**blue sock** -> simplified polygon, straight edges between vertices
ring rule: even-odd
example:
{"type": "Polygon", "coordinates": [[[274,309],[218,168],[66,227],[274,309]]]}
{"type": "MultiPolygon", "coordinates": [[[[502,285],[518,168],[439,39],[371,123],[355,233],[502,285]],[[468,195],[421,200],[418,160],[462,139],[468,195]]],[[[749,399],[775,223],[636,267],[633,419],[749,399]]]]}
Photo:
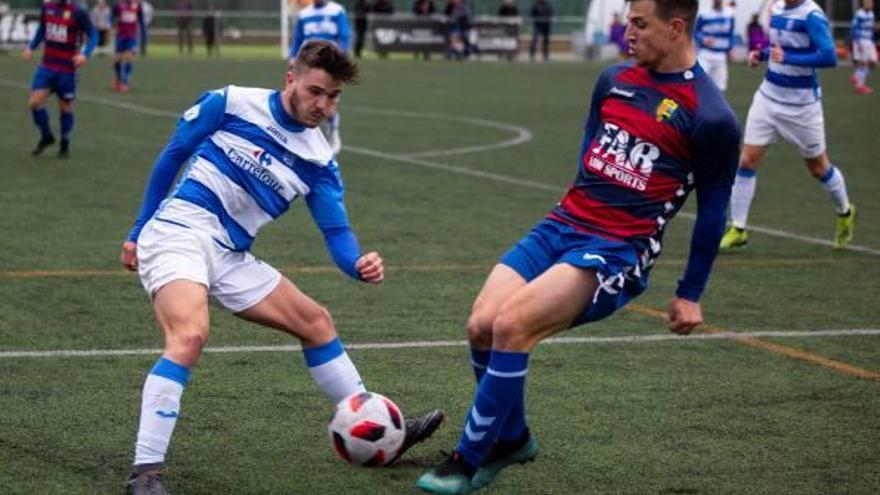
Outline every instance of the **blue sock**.
{"type": "Polygon", "coordinates": [[[61,126],[61,137],[62,141],[68,141],[74,125],[74,117],[72,112],[61,112],[60,116],[61,126]]]}
{"type": "Polygon", "coordinates": [[[473,406],[468,415],[465,427],[456,449],[467,463],[474,467],[479,467],[488,455],[491,448],[498,438],[508,416],[515,406],[523,401],[524,389],[529,353],[492,350],[489,366],[479,384],[473,406]]]}
{"type": "Polygon", "coordinates": [[[116,79],[121,81],[122,77],[122,73],[121,70],[122,66],[121,62],[115,62],[114,65],[114,69],[116,77],[116,79]]]}
{"type": "Polygon", "coordinates": [[[122,69],[122,80],[125,85],[129,84],[130,77],[133,70],[133,64],[129,62],[123,64],[122,69]]]}
{"type": "Polygon", "coordinates": [[[40,108],[38,109],[32,110],[32,116],[35,123],[39,129],[41,133],[41,139],[48,139],[52,137],[51,130],[49,124],[49,118],[47,110],[44,108],[40,108]]]}
{"type": "Polygon", "coordinates": [[[475,377],[478,386],[489,364],[491,353],[491,351],[485,350],[479,350],[471,347],[471,362],[475,377]]]}

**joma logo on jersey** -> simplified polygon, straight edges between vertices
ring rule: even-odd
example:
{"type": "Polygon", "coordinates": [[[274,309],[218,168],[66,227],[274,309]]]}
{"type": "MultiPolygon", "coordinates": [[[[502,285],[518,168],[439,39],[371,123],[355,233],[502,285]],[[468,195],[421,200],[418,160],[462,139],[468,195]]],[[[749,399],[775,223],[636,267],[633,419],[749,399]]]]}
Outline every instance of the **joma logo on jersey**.
{"type": "Polygon", "coordinates": [[[659,123],[664,120],[670,120],[678,109],[679,107],[678,103],[671,99],[667,98],[661,102],[657,108],[656,113],[656,119],[659,123]]]}
{"type": "Polygon", "coordinates": [[[624,186],[641,191],[646,190],[653,168],[654,161],[661,155],[658,147],[640,138],[634,137],[626,130],[614,124],[604,123],[603,133],[596,146],[589,150],[583,159],[586,166],[590,169],[624,186]]]}

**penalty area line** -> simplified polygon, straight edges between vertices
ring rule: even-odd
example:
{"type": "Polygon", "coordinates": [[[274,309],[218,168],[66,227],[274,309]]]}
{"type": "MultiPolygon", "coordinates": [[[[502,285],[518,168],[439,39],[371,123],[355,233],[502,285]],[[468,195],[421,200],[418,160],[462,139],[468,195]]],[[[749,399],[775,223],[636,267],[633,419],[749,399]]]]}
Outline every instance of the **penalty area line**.
{"type": "MultiPolygon", "coordinates": [[[[752,339],[761,337],[784,338],[829,338],[855,336],[880,336],[880,328],[863,328],[861,329],[839,329],[804,331],[784,331],[776,330],[745,332],[726,332],[704,333],[682,336],[669,333],[644,335],[561,337],[550,338],[542,342],[542,345],[587,345],[610,344],[635,344],[661,342],[672,342],[676,343],[701,341],[752,339]]],[[[0,359],[69,357],[76,358],[128,356],[157,355],[161,353],[161,349],[136,348],[132,349],[47,350],[35,351],[0,351],[0,359]]],[[[351,343],[345,345],[347,350],[376,350],[421,349],[455,347],[465,347],[469,344],[464,340],[440,340],[436,341],[415,341],[351,343]]],[[[275,352],[301,352],[301,345],[274,345],[272,346],[237,346],[207,347],[203,349],[203,353],[216,354],[275,352]]]]}

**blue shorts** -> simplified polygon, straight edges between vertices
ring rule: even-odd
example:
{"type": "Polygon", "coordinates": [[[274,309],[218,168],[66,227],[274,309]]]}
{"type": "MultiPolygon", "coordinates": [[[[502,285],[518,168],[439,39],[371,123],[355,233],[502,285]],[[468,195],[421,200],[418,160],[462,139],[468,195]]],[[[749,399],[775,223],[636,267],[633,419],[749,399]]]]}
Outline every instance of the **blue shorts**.
{"type": "Polygon", "coordinates": [[[115,52],[117,54],[129,51],[136,51],[138,44],[136,38],[117,38],[115,45],[115,52]]]}
{"type": "Polygon", "coordinates": [[[591,301],[585,301],[586,310],[573,322],[572,327],[588,322],[600,320],[610,315],[642,293],[648,286],[648,272],[639,269],[639,254],[633,245],[578,231],[572,227],[552,220],[543,220],[500,259],[500,263],[509,266],[529,282],[535,279],[555,264],[566,263],[577,267],[596,269],[599,285],[591,301]]]}
{"type": "Polygon", "coordinates": [[[48,89],[52,92],[56,93],[59,98],[63,100],[70,101],[74,100],[76,95],[76,73],[63,72],[50,69],[40,65],[35,73],[31,85],[31,90],[48,89]]]}

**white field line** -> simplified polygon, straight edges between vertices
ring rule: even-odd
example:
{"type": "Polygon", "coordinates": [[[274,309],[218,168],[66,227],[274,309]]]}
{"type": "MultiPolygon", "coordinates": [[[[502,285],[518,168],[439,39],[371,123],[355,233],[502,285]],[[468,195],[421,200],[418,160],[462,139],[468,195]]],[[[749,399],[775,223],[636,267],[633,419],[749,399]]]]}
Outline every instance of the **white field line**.
{"type": "MultiPolygon", "coordinates": [[[[562,187],[486,172],[424,160],[422,157],[458,154],[494,149],[521,144],[531,139],[531,133],[526,129],[508,124],[473,118],[445,116],[437,114],[374,109],[365,107],[352,107],[363,111],[391,115],[453,120],[511,130],[518,133],[517,137],[509,141],[479,146],[413,154],[393,154],[371,149],[347,145],[342,146],[346,151],[391,161],[401,162],[423,167],[441,170],[448,172],[491,180],[545,191],[562,192],[562,187]]],[[[176,118],[180,114],[144,106],[98,97],[78,96],[78,100],[96,103],[153,116],[176,118]]],[[[758,226],[750,223],[749,230],[767,235],[830,247],[834,245],[831,241],[782,230],[758,226]]],[[[860,245],[850,244],[844,249],[880,257],[880,249],[860,245]]],[[[28,89],[28,86],[17,82],[0,79],[0,86],[22,89],[28,89]]],[[[694,221],[695,215],[688,213],[679,213],[681,217],[694,221]]]]}
{"type": "MultiPolygon", "coordinates": [[[[838,330],[730,332],[681,336],[668,333],[661,334],[594,337],[558,337],[545,340],[542,345],[636,344],[658,342],[672,342],[676,343],[750,337],[791,338],[826,338],[856,336],[880,336],[880,329],[840,329],[838,330]]],[[[0,359],[70,357],[99,357],[157,355],[161,353],[161,349],[136,349],[49,350],[35,351],[0,351],[0,359]]],[[[373,350],[422,349],[444,347],[467,347],[466,340],[442,340],[440,341],[419,341],[368,343],[352,343],[345,346],[348,350],[373,350]]],[[[296,345],[280,345],[276,346],[244,346],[206,347],[202,352],[219,354],[230,353],[291,352],[301,351],[301,347],[296,345]]]]}

